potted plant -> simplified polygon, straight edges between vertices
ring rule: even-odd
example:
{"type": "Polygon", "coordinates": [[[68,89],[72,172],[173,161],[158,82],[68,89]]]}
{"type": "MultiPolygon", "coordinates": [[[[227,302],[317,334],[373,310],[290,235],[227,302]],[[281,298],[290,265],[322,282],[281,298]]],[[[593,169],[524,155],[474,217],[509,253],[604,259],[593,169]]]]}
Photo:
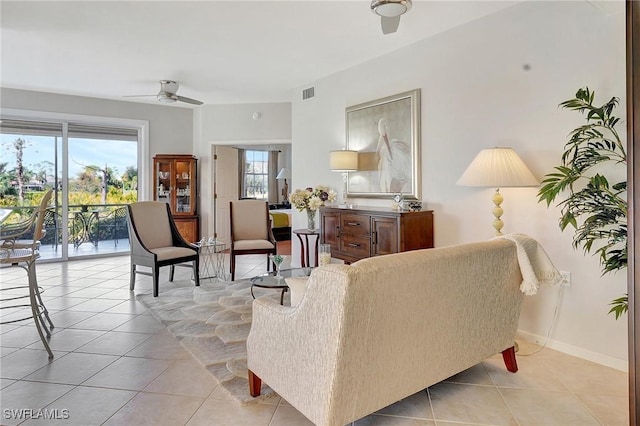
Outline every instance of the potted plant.
{"type": "MultiPolygon", "coordinates": [[[[625,148],[615,127],[620,119],[614,116],[613,112],[620,100],[615,96],[601,106],[593,106],[595,94],[586,87],[578,90],[574,98],[560,103],[561,108],[577,111],[586,115],[586,123],[570,132],[562,157],[562,164],[556,167],[554,172],[546,175],[539,193],[539,202],[545,201],[548,206],[557,199],[562,200],[556,205],[561,208],[560,227],[563,232],[570,224],[575,230],[573,240],[574,248],[582,247],[585,253],[593,252],[599,256],[603,275],[627,268],[627,227],[626,170],[627,160],[625,148]],[[614,177],[620,170],[624,180],[614,177]]],[[[627,294],[612,301],[609,313],[614,313],[617,319],[627,311],[627,294]]]]}

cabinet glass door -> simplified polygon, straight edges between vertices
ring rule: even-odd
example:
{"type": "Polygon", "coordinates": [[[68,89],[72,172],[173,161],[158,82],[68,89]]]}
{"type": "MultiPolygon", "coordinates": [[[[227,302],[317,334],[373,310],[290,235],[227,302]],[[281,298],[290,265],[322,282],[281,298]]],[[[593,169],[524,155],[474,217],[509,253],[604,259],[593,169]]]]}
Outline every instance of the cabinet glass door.
{"type": "Polygon", "coordinates": [[[192,170],[190,161],[175,161],[176,187],[176,196],[174,209],[173,211],[177,213],[192,213],[192,201],[191,193],[192,183],[191,179],[192,170]]]}
{"type": "Polygon", "coordinates": [[[172,166],[172,162],[169,161],[165,162],[156,162],[156,187],[157,195],[156,200],[158,201],[165,202],[171,205],[171,191],[173,190],[171,181],[173,173],[172,166]]]}

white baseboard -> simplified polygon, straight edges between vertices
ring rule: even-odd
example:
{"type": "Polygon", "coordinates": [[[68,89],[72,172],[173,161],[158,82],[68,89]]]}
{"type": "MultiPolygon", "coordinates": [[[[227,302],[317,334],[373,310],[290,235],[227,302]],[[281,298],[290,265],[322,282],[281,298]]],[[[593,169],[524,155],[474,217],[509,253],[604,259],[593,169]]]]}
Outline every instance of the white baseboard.
{"type": "MultiPolygon", "coordinates": [[[[628,361],[626,360],[598,353],[551,339],[549,339],[546,346],[551,349],[584,359],[622,371],[628,372],[628,361]]],[[[546,337],[519,330],[517,333],[517,338],[540,345],[544,343],[546,337]]]]}

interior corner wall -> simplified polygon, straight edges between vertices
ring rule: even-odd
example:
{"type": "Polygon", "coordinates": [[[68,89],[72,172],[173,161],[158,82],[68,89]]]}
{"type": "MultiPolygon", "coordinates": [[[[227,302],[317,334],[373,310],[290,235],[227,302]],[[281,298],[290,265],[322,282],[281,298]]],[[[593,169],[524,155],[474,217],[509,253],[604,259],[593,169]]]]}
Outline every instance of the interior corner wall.
{"type": "MultiPolygon", "coordinates": [[[[345,107],[418,88],[421,92],[421,144],[422,198],[427,208],[434,210],[436,247],[489,239],[493,236],[491,198],[494,189],[457,187],[456,182],[480,149],[498,146],[512,146],[537,177],[541,178],[559,164],[568,132],[585,121],[578,113],[557,108],[559,103],[574,96],[577,89],[586,85],[595,90],[597,103],[604,104],[612,95],[622,98],[616,114],[625,119],[625,29],[624,1],[600,9],[595,2],[525,2],[346,70],[305,85],[315,87],[315,98],[299,101],[300,86],[293,97],[292,124],[292,177],[298,187],[327,184],[339,190],[342,186],[340,175],[329,171],[329,151],[343,148],[345,144],[345,107]]],[[[543,287],[537,295],[525,298],[519,326],[522,335],[542,343],[549,332],[549,347],[621,369],[627,366],[627,328],[625,320],[616,321],[608,312],[608,302],[626,293],[626,274],[620,273],[602,277],[597,257],[586,255],[572,247],[572,231],[561,232],[558,227],[559,209],[537,203],[537,188],[503,188],[505,232],[527,233],[540,242],[559,269],[572,272],[571,288],[543,287]]],[[[389,205],[389,200],[355,199],[356,204],[389,205]]],[[[302,214],[294,214],[294,226],[303,227],[306,222],[302,214]]],[[[625,135],[623,121],[618,132],[625,135]]]]}
{"type": "MultiPolygon", "coordinates": [[[[149,154],[151,158],[158,153],[177,154],[191,154],[193,146],[193,109],[187,108],[94,98],[6,88],[0,88],[0,97],[2,108],[6,108],[94,116],[145,120],[149,121],[149,154]]],[[[148,173],[148,182],[152,183],[152,171],[150,166],[148,173]]],[[[154,193],[148,187],[149,194],[154,193]]]]}
{"type": "Polygon", "coordinates": [[[196,109],[194,116],[194,130],[195,134],[193,152],[199,159],[200,175],[200,197],[201,235],[213,235],[213,190],[214,186],[211,159],[211,149],[213,145],[262,144],[270,144],[287,143],[291,141],[291,102],[279,102],[277,103],[204,105],[196,109]],[[259,113],[256,119],[254,113],[259,113]]]}

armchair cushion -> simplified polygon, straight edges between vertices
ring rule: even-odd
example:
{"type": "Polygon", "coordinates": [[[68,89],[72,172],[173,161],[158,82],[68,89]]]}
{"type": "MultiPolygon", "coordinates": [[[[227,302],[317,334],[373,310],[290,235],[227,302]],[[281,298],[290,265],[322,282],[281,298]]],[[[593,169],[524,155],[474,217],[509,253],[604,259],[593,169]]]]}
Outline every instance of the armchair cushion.
{"type": "Polygon", "coordinates": [[[158,248],[150,249],[151,252],[157,255],[157,260],[160,261],[179,258],[183,257],[192,256],[198,252],[194,249],[192,249],[181,247],[160,247],[158,248]]]}
{"type": "Polygon", "coordinates": [[[270,242],[266,240],[241,240],[239,241],[234,241],[234,250],[246,250],[267,249],[273,249],[274,245],[270,242]]]}

